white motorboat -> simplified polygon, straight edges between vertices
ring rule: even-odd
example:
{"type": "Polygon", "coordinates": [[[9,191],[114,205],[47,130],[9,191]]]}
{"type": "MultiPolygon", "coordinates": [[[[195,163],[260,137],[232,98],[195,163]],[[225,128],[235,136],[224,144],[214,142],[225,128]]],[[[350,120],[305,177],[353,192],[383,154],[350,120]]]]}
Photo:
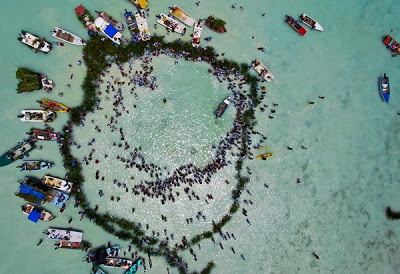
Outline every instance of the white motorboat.
{"type": "Polygon", "coordinates": [[[40,39],[40,38],[32,34],[25,31],[22,31],[22,33],[19,38],[20,41],[25,44],[35,49],[35,52],[40,51],[47,53],[52,49],[52,47],[49,43],[44,40],[44,38],[40,39]]]}
{"type": "Polygon", "coordinates": [[[18,116],[22,122],[49,122],[53,121],[56,117],[56,115],[53,111],[47,110],[23,110],[21,111],[22,115],[18,116]]]}
{"type": "Polygon", "coordinates": [[[42,180],[42,183],[51,187],[58,190],[62,191],[66,193],[70,193],[72,189],[73,183],[67,181],[62,179],[46,175],[48,176],[44,176],[42,180]]]}
{"type": "Polygon", "coordinates": [[[139,10],[135,12],[135,16],[137,27],[138,27],[140,36],[142,41],[146,41],[150,40],[150,32],[147,20],[145,16],[145,13],[143,9],[139,9],[139,10]]]}
{"type": "Polygon", "coordinates": [[[115,43],[119,45],[120,44],[120,40],[122,35],[113,25],[109,23],[101,17],[97,17],[94,22],[95,26],[105,35],[111,40],[115,43]]]}
{"type": "Polygon", "coordinates": [[[196,22],[195,19],[176,5],[174,5],[170,11],[170,15],[171,14],[179,20],[185,24],[189,26],[193,26],[195,23],[196,22]]]}
{"type": "Polygon", "coordinates": [[[252,64],[253,69],[257,71],[257,73],[261,76],[268,82],[273,81],[271,80],[275,78],[274,77],[272,73],[271,73],[267,67],[258,60],[255,60],[252,64]]]}
{"type": "Polygon", "coordinates": [[[299,18],[300,21],[311,28],[319,31],[324,31],[324,28],[315,20],[306,14],[304,12],[299,18]]]}
{"type": "Polygon", "coordinates": [[[96,11],[99,17],[103,18],[104,20],[112,25],[122,34],[125,29],[125,26],[120,22],[116,20],[111,16],[110,16],[106,13],[102,11],[96,11]]]}
{"type": "Polygon", "coordinates": [[[202,32],[203,27],[200,22],[196,23],[194,26],[194,28],[192,42],[192,46],[197,48],[198,46],[199,48],[200,42],[202,40],[200,40],[202,32]]]}
{"type": "Polygon", "coordinates": [[[158,23],[162,25],[169,30],[183,35],[185,34],[186,30],[185,26],[181,23],[170,17],[169,17],[163,13],[160,13],[159,17],[157,20],[158,23]]]}
{"type": "Polygon", "coordinates": [[[58,27],[55,27],[52,31],[51,29],[52,35],[52,36],[65,42],[70,44],[83,46],[87,44],[83,41],[83,39],[74,34],[71,33],[58,27]]]}

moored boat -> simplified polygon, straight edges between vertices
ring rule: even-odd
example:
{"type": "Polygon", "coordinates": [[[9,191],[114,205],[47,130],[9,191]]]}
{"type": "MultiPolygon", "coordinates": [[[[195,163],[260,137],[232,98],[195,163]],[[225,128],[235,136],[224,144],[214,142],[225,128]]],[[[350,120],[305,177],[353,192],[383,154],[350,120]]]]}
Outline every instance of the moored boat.
{"type": "Polygon", "coordinates": [[[133,264],[132,260],[128,259],[116,258],[107,258],[106,260],[105,267],[122,268],[126,269],[130,268],[133,264]]]}
{"type": "Polygon", "coordinates": [[[47,109],[58,112],[69,112],[70,110],[68,107],[58,102],[48,99],[43,99],[40,101],[36,101],[40,103],[40,108],[45,109],[47,109]]]}
{"type": "Polygon", "coordinates": [[[97,17],[94,22],[95,26],[107,37],[116,44],[120,45],[120,40],[122,36],[122,34],[111,24],[106,21],[101,17],[97,17]]]}
{"type": "Polygon", "coordinates": [[[62,240],[61,242],[60,240],[57,246],[58,248],[75,249],[81,249],[83,244],[82,242],[66,241],[62,240]]]}
{"type": "Polygon", "coordinates": [[[137,42],[141,40],[139,33],[139,29],[137,28],[136,21],[135,21],[133,13],[130,11],[129,12],[125,9],[124,17],[128,26],[128,28],[131,34],[132,39],[137,42]]]}
{"type": "Polygon", "coordinates": [[[120,22],[116,20],[111,16],[110,16],[106,13],[102,11],[96,11],[99,17],[103,18],[105,21],[109,23],[113,26],[122,34],[125,29],[125,26],[120,22]]]}
{"type": "Polygon", "coordinates": [[[53,121],[56,117],[56,115],[53,111],[47,110],[22,110],[21,113],[22,113],[19,117],[21,121],[26,122],[49,122],[53,121]]]}
{"type": "Polygon", "coordinates": [[[22,171],[40,171],[52,168],[53,167],[53,163],[39,160],[30,160],[26,161],[23,161],[20,166],[19,166],[16,168],[21,168],[22,171]]]}
{"type": "Polygon", "coordinates": [[[306,30],[291,16],[286,15],[286,19],[285,21],[298,33],[303,36],[306,34],[306,30]]]}
{"type": "Polygon", "coordinates": [[[135,274],[137,271],[139,267],[142,262],[142,260],[140,257],[129,269],[126,273],[125,271],[125,274],[135,274]]]}
{"type": "Polygon", "coordinates": [[[75,45],[82,46],[86,45],[86,44],[83,40],[83,39],[72,33],[58,27],[55,27],[52,31],[51,29],[52,35],[52,36],[65,42],[68,43],[75,45]]]}
{"type": "Polygon", "coordinates": [[[299,15],[299,20],[306,25],[312,29],[320,31],[324,31],[324,29],[319,23],[309,16],[307,14],[303,13],[300,17],[299,15]]]}
{"type": "Polygon", "coordinates": [[[22,29],[22,33],[18,39],[19,40],[23,43],[35,49],[35,53],[38,51],[45,52],[43,53],[48,53],[52,48],[51,44],[47,42],[46,42],[44,38],[40,39],[40,38],[34,35],[23,30],[22,29]]]}
{"type": "Polygon", "coordinates": [[[66,230],[64,229],[50,228],[44,233],[48,236],[46,238],[50,240],[57,240],[67,242],[82,242],[83,234],[82,232],[70,230],[68,229],[66,230]]]}
{"type": "Polygon", "coordinates": [[[262,154],[256,157],[256,159],[261,159],[263,160],[270,157],[274,156],[274,153],[264,153],[266,154],[262,154]]]}
{"type": "Polygon", "coordinates": [[[53,132],[52,129],[44,129],[46,130],[38,129],[32,129],[32,131],[28,133],[33,140],[53,141],[56,141],[62,138],[61,134],[59,133],[53,132]]]}
{"type": "Polygon", "coordinates": [[[193,26],[195,23],[195,19],[179,7],[176,5],[175,5],[171,8],[170,13],[172,15],[183,23],[189,26],[193,26]]]}
{"type": "Polygon", "coordinates": [[[383,42],[387,47],[389,49],[393,52],[398,55],[400,54],[400,47],[399,43],[395,40],[389,35],[387,35],[383,37],[383,42]]]}
{"type": "Polygon", "coordinates": [[[135,17],[137,26],[139,30],[139,34],[141,38],[142,41],[146,41],[150,40],[150,32],[147,20],[143,9],[140,9],[135,12],[135,17]]]}
{"type": "Polygon", "coordinates": [[[130,0],[131,4],[132,3],[141,9],[146,9],[148,5],[148,4],[147,0],[130,0]]]}
{"type": "Polygon", "coordinates": [[[46,190],[42,190],[27,182],[21,182],[18,192],[15,193],[15,195],[20,197],[30,203],[34,203],[36,205],[40,205],[44,203],[45,202],[46,194],[46,190]]]}
{"type": "Polygon", "coordinates": [[[192,41],[192,46],[197,48],[198,46],[199,48],[200,42],[202,40],[200,40],[202,32],[203,27],[201,23],[199,22],[194,25],[194,30],[192,36],[193,36],[192,41]]]}
{"type": "Polygon", "coordinates": [[[58,190],[62,191],[66,193],[70,193],[72,189],[73,183],[67,181],[62,179],[47,175],[43,177],[42,182],[43,184],[51,187],[58,190]]]}
{"type": "Polygon", "coordinates": [[[216,110],[215,109],[214,113],[216,117],[216,118],[220,118],[223,115],[230,103],[230,97],[228,97],[222,101],[218,106],[216,110]]]}
{"type": "Polygon", "coordinates": [[[206,21],[205,24],[207,27],[214,31],[218,33],[223,33],[227,32],[227,31],[225,27],[226,22],[221,19],[211,16],[209,16],[206,21]]]}
{"type": "Polygon", "coordinates": [[[28,219],[35,223],[39,220],[46,221],[50,221],[54,219],[55,217],[49,212],[37,206],[32,205],[28,203],[26,205],[22,206],[21,207],[22,210],[24,214],[28,215],[28,219]]]}
{"type": "Polygon", "coordinates": [[[168,16],[163,13],[160,13],[159,17],[157,20],[157,22],[166,28],[166,29],[180,34],[183,35],[185,34],[186,30],[185,26],[183,24],[168,16]]]}
{"type": "Polygon", "coordinates": [[[387,103],[389,102],[390,94],[390,90],[389,79],[386,74],[385,72],[384,75],[380,77],[379,78],[379,87],[381,95],[383,100],[387,103]]]}
{"type": "Polygon", "coordinates": [[[0,157],[0,167],[5,166],[12,163],[13,162],[18,159],[22,159],[28,156],[30,152],[36,148],[35,143],[35,141],[31,140],[25,140],[23,141],[18,143],[15,147],[11,149],[0,157]]]}
{"type": "Polygon", "coordinates": [[[252,65],[253,69],[268,82],[272,81],[274,78],[273,74],[272,74],[268,68],[257,59],[252,63],[252,65]]]}
{"type": "Polygon", "coordinates": [[[18,85],[17,89],[18,93],[22,93],[29,92],[36,90],[42,89],[50,92],[55,85],[53,81],[49,79],[42,73],[37,73],[33,71],[26,68],[20,67],[19,67],[16,72],[16,77],[18,80],[18,85]]]}

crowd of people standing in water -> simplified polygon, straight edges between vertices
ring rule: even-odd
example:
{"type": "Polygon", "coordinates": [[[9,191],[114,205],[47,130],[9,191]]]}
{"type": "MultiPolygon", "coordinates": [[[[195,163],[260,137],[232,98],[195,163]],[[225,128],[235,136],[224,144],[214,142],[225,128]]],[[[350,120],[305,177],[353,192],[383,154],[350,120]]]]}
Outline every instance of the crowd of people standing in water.
{"type": "MultiPolygon", "coordinates": [[[[176,52],[159,49],[135,60],[128,61],[128,70],[120,64],[116,64],[120,75],[111,75],[111,64],[101,75],[98,83],[105,83],[105,88],[98,91],[97,105],[96,109],[101,112],[105,104],[112,104],[113,114],[107,113],[102,117],[108,121],[106,129],[96,125],[94,120],[88,121],[86,116],[81,117],[81,126],[88,124],[94,126],[95,132],[99,133],[103,131],[112,132],[118,135],[119,140],[111,144],[117,150],[121,150],[115,155],[109,155],[96,147],[96,135],[86,145],[91,148],[89,154],[83,157],[82,162],[86,165],[98,164],[103,161],[114,164],[120,163],[127,169],[132,169],[131,174],[144,174],[147,179],[137,180],[134,175],[128,180],[120,181],[115,178],[107,178],[102,169],[92,168],[96,171],[94,178],[105,183],[113,183],[116,187],[121,188],[127,193],[131,193],[136,196],[144,203],[149,199],[159,199],[162,205],[168,202],[175,202],[176,196],[185,196],[189,200],[203,200],[208,204],[210,200],[214,199],[211,193],[204,195],[194,192],[193,185],[210,184],[213,176],[220,170],[229,165],[234,164],[229,160],[230,156],[239,158],[243,149],[247,149],[249,158],[254,159],[250,149],[260,147],[267,137],[254,130],[253,126],[244,123],[242,118],[243,112],[251,108],[253,104],[249,91],[245,90],[246,84],[246,78],[225,68],[215,68],[208,70],[222,83],[227,81],[227,88],[232,94],[232,104],[236,109],[236,115],[231,129],[213,148],[215,153],[207,165],[199,167],[191,163],[184,164],[172,171],[147,161],[143,156],[141,147],[133,147],[125,137],[125,130],[118,121],[135,110],[139,106],[125,104],[124,97],[133,96],[138,99],[137,89],[140,87],[153,90],[157,88],[157,78],[152,75],[154,69],[151,63],[154,57],[164,54],[169,56],[176,60],[183,58],[187,59],[184,52],[176,52]],[[248,135],[247,143],[242,143],[242,136],[245,130],[248,135]],[[135,61],[140,61],[140,70],[133,70],[135,61]],[[259,136],[257,144],[253,144],[252,136],[259,136]]],[[[178,249],[187,247],[188,241],[184,235],[181,240],[175,239],[174,234],[170,233],[164,228],[164,237],[161,232],[152,231],[152,235],[160,238],[178,249]]],[[[253,206],[253,201],[245,198],[242,205],[242,212],[248,225],[251,225],[245,207],[253,206]]],[[[233,233],[220,231],[219,234],[222,240],[237,239],[233,233]]],[[[207,217],[200,210],[194,218],[205,221],[207,217]]],[[[79,144],[71,138],[70,144],[81,150],[83,144],[79,144]]],[[[272,119],[278,105],[274,103],[269,118],[272,119]]],[[[119,202],[122,197],[112,195],[109,200],[119,202]]],[[[266,93],[264,89],[258,91],[261,95],[260,100],[264,99],[266,93]]],[[[187,217],[186,224],[193,224],[193,217],[187,217]]],[[[191,246],[190,252],[196,261],[197,255],[191,246]]],[[[105,197],[103,189],[98,190],[99,197],[105,197]]],[[[169,217],[160,214],[162,221],[167,222],[169,217]]],[[[143,224],[139,223],[139,227],[149,229],[149,224],[143,224]]],[[[264,112],[268,105],[260,106],[260,111],[264,112]]],[[[224,249],[222,242],[218,242],[219,248],[224,249]]],[[[85,213],[81,212],[80,220],[84,219],[85,213]]],[[[235,248],[231,247],[231,251],[236,254],[235,248]]],[[[211,239],[215,245],[216,241],[213,236],[211,239]]],[[[251,175],[251,170],[247,167],[247,172],[251,175]]],[[[244,254],[240,254],[241,258],[245,260],[244,254]]],[[[162,102],[167,103],[165,97],[162,102]]],[[[100,209],[97,204],[95,210],[100,209]]],[[[198,250],[202,249],[199,243],[198,250]]],[[[132,213],[136,211],[133,207],[132,213]]]]}

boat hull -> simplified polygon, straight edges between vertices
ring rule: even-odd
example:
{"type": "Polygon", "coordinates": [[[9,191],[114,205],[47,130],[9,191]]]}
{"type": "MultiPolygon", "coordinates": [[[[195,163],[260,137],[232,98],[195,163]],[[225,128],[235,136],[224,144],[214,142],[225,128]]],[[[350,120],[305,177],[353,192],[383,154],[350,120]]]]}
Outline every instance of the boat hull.
{"type": "Polygon", "coordinates": [[[50,122],[54,120],[56,116],[54,112],[53,111],[45,110],[22,110],[21,112],[22,114],[20,120],[24,122],[50,122]]]}
{"type": "Polygon", "coordinates": [[[218,118],[219,118],[224,114],[230,103],[230,97],[228,97],[222,101],[218,106],[217,108],[214,112],[214,113],[217,119],[218,118]]]}
{"type": "Polygon", "coordinates": [[[53,166],[54,165],[50,162],[37,160],[30,160],[28,161],[23,161],[19,167],[20,167],[22,171],[41,171],[52,168],[53,166]]]}
{"type": "Polygon", "coordinates": [[[58,102],[52,100],[46,99],[41,99],[43,100],[39,101],[41,105],[40,104],[40,108],[45,109],[49,109],[53,111],[60,112],[69,112],[70,110],[68,107],[58,102]]]}
{"type": "Polygon", "coordinates": [[[167,29],[173,32],[180,33],[178,34],[184,35],[186,31],[186,30],[185,26],[181,23],[170,17],[162,13],[159,16],[161,17],[157,19],[157,22],[163,26],[167,29]]]}
{"type": "Polygon", "coordinates": [[[383,42],[387,47],[389,49],[396,54],[400,54],[400,47],[399,43],[395,40],[389,35],[387,35],[383,37],[383,42]]]}
{"type": "Polygon", "coordinates": [[[18,159],[22,159],[27,156],[30,152],[36,148],[35,143],[29,140],[27,140],[22,142],[10,150],[5,153],[1,156],[0,157],[0,167],[5,166],[10,164],[18,159]]]}
{"type": "Polygon", "coordinates": [[[257,59],[252,63],[252,65],[253,69],[265,80],[268,82],[271,82],[274,78],[274,76],[267,67],[263,64],[257,59]]]}
{"type": "Polygon", "coordinates": [[[286,19],[285,21],[299,34],[303,36],[306,34],[306,30],[291,16],[286,15],[286,19]]]}
{"type": "Polygon", "coordinates": [[[203,27],[202,26],[200,23],[196,23],[194,27],[192,43],[192,46],[198,48],[200,44],[203,27]]]}
{"type": "Polygon", "coordinates": [[[147,19],[146,19],[144,11],[142,9],[135,12],[135,17],[137,26],[139,30],[139,34],[141,38],[142,41],[146,41],[150,40],[151,37],[150,32],[148,25],[147,19]]]}
{"type": "Polygon", "coordinates": [[[23,43],[30,47],[34,48],[36,51],[40,51],[46,53],[48,53],[52,48],[51,44],[45,41],[44,38],[42,39],[32,34],[25,31],[22,31],[22,34],[19,40],[23,43]]]}

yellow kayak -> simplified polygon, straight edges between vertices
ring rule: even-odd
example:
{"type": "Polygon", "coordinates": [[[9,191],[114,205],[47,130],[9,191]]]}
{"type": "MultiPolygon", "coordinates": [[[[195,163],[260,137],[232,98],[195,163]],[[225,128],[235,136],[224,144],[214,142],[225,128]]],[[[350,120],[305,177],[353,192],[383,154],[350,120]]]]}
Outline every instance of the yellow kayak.
{"type": "Polygon", "coordinates": [[[268,149],[269,147],[270,146],[266,146],[258,148],[258,150],[264,149],[268,149]]]}
{"type": "Polygon", "coordinates": [[[48,109],[59,112],[69,112],[70,110],[68,107],[58,102],[47,99],[42,99],[41,101],[37,101],[40,103],[40,107],[44,109],[48,109]]]}
{"type": "Polygon", "coordinates": [[[264,153],[266,154],[262,154],[256,157],[256,159],[265,159],[269,157],[274,156],[274,153],[264,153]]]}

